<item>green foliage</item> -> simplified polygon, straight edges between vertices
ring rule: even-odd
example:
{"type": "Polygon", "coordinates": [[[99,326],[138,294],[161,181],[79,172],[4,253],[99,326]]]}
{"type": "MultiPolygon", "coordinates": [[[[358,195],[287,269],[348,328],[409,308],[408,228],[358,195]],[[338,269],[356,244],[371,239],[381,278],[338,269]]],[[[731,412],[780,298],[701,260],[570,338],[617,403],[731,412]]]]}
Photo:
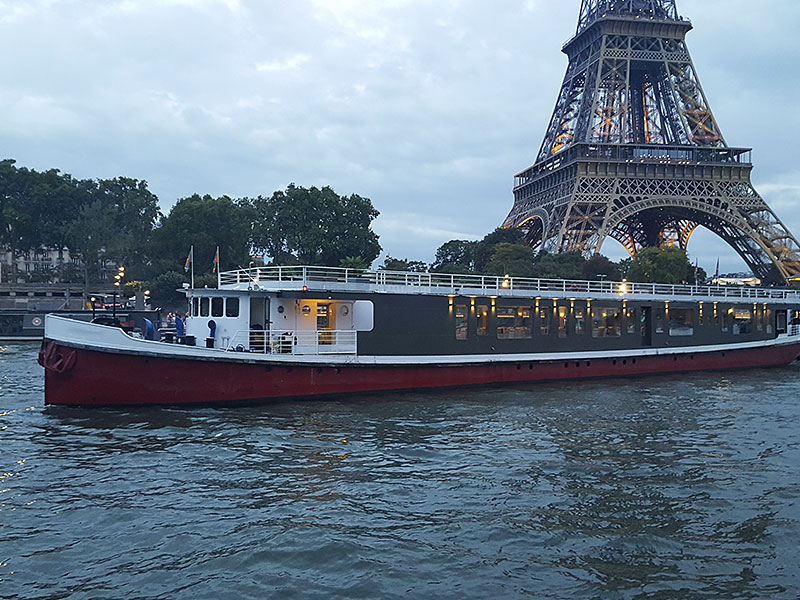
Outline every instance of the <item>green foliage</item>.
{"type": "MultiPolygon", "coordinates": [[[[511,228],[497,228],[478,242],[463,240],[451,240],[438,248],[431,268],[433,272],[491,274],[505,270],[502,263],[503,257],[502,252],[500,262],[495,261],[495,254],[499,245],[504,244],[508,246],[525,246],[524,234],[520,230],[511,228]]],[[[525,264],[525,260],[517,256],[513,267],[509,265],[510,269],[522,272],[527,271],[529,265],[525,264]]]]}
{"type": "Polygon", "coordinates": [[[123,177],[106,180],[99,180],[93,192],[96,203],[109,213],[113,223],[112,227],[113,237],[105,248],[106,253],[114,262],[125,266],[129,277],[141,277],[145,275],[151,258],[149,254],[153,229],[161,217],[157,197],[147,189],[147,182],[123,177]]]}
{"type": "Polygon", "coordinates": [[[516,245],[526,245],[524,235],[521,230],[514,228],[497,228],[486,236],[474,246],[473,253],[474,270],[477,274],[488,272],[489,265],[493,258],[499,244],[516,245]]]}
{"type": "Polygon", "coordinates": [[[689,261],[685,252],[677,248],[645,248],[638,251],[628,272],[627,277],[630,281],[648,283],[661,283],[676,284],[686,282],[693,278],[694,268],[689,261]]]}
{"type": "Polygon", "coordinates": [[[617,265],[622,279],[629,279],[629,274],[634,262],[632,258],[627,258],[620,261],[617,265]]]}
{"type": "MultiPolygon", "coordinates": [[[[108,180],[77,180],[54,169],[42,172],[16,167],[13,160],[0,161],[0,245],[16,252],[29,251],[45,247],[57,249],[68,247],[72,256],[78,256],[86,263],[80,277],[86,283],[96,281],[102,260],[126,265],[130,272],[140,273],[147,261],[146,253],[150,233],[159,216],[158,199],[147,188],[146,182],[128,178],[119,178],[108,180]]],[[[54,270],[48,275],[48,279],[75,280],[79,277],[73,272],[64,272],[68,265],[63,265],[60,272],[54,270]]]]}
{"type": "Polygon", "coordinates": [[[65,234],[66,244],[70,249],[71,253],[81,258],[83,262],[83,270],[84,282],[87,286],[91,281],[98,281],[102,261],[106,255],[107,249],[111,249],[112,256],[115,240],[115,218],[111,208],[104,206],[99,200],[82,206],[72,220],[65,225],[65,234]]]}
{"type": "Polygon", "coordinates": [[[369,264],[360,256],[355,257],[349,256],[340,260],[340,267],[348,269],[365,270],[369,267],[369,264]]]}
{"type": "Polygon", "coordinates": [[[542,252],[538,255],[536,259],[533,271],[533,277],[545,279],[556,279],[579,280],[583,279],[584,266],[587,261],[580,252],[568,252],[556,254],[550,254],[542,252]]]}
{"type": "Polygon", "coordinates": [[[346,257],[361,257],[368,266],[376,259],[381,250],[377,235],[371,230],[371,223],[379,214],[369,199],[357,195],[339,196],[330,187],[305,189],[292,184],[284,191],[277,191],[269,198],[259,197],[252,201],[254,209],[253,247],[264,251],[272,258],[273,264],[302,264],[336,266],[346,257]]]}
{"type": "Polygon", "coordinates": [[[248,266],[250,259],[250,250],[248,242],[251,233],[252,207],[248,201],[236,201],[226,196],[215,198],[208,195],[202,196],[196,194],[190,197],[179,200],[154,233],[155,257],[153,261],[156,273],[182,268],[192,246],[194,246],[194,270],[196,277],[212,273],[216,247],[220,248],[220,261],[222,270],[248,266]]]}
{"type": "Polygon", "coordinates": [[[438,248],[436,252],[434,260],[431,266],[431,270],[436,272],[464,274],[473,272],[474,262],[474,250],[477,242],[463,240],[451,240],[438,248]]]}
{"type": "Polygon", "coordinates": [[[384,263],[380,268],[381,270],[392,271],[422,272],[426,272],[428,269],[427,263],[420,261],[413,261],[406,259],[400,259],[387,256],[384,261],[384,263]]]}
{"type": "Polygon", "coordinates": [[[583,266],[583,278],[592,281],[600,279],[604,279],[609,281],[620,281],[622,278],[621,270],[619,266],[611,261],[607,257],[597,254],[586,260],[583,266]],[[604,278],[600,275],[606,276],[604,278]]]}
{"type": "Polygon", "coordinates": [[[502,276],[507,275],[514,277],[532,277],[534,272],[533,252],[532,248],[524,244],[516,244],[501,242],[494,246],[494,251],[491,258],[484,271],[486,274],[502,276]]]}
{"type": "Polygon", "coordinates": [[[151,305],[155,308],[160,308],[164,310],[182,313],[186,311],[187,303],[185,293],[176,291],[182,289],[183,283],[189,283],[189,277],[182,271],[167,271],[150,280],[145,284],[151,293],[151,305]]]}

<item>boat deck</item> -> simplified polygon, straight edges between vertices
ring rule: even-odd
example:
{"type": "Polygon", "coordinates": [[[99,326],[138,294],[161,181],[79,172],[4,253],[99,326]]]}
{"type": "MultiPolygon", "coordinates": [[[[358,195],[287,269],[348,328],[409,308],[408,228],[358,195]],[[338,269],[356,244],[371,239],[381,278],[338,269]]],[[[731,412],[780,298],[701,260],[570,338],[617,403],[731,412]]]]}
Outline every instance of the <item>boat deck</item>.
{"type": "Polygon", "coordinates": [[[686,285],[599,281],[538,279],[514,277],[384,271],[367,271],[341,268],[304,266],[300,267],[261,267],[223,272],[219,278],[219,289],[258,291],[303,291],[414,294],[465,296],[564,298],[583,299],[608,298],[662,301],[722,302],[736,300],[792,304],[800,304],[800,290],[733,286],[686,285]]]}

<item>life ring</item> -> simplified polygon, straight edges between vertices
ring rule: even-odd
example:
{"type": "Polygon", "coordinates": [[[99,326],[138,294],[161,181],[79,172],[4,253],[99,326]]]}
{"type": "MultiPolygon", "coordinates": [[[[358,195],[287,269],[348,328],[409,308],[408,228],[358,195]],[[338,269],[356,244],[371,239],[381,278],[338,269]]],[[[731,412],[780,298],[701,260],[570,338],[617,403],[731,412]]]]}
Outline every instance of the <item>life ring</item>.
{"type": "Polygon", "coordinates": [[[47,370],[58,373],[63,373],[73,368],[76,362],[77,356],[75,350],[68,350],[60,349],[56,343],[52,341],[48,343],[43,343],[38,356],[38,363],[47,370]]]}

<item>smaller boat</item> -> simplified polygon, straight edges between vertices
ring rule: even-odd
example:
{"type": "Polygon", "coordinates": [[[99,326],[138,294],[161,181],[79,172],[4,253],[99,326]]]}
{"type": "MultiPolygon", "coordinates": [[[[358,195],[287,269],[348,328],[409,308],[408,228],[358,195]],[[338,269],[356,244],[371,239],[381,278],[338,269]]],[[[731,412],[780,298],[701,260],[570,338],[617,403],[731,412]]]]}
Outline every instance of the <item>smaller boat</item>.
{"type": "Polygon", "coordinates": [[[79,406],[120,406],[247,403],[292,398],[327,397],[369,392],[507,384],[788,365],[800,357],[800,292],[788,289],[593,282],[306,267],[265,267],[220,273],[218,289],[187,289],[188,313],[185,334],[173,343],[141,339],[116,328],[48,314],[39,360],[45,370],[45,403],[79,406]]]}

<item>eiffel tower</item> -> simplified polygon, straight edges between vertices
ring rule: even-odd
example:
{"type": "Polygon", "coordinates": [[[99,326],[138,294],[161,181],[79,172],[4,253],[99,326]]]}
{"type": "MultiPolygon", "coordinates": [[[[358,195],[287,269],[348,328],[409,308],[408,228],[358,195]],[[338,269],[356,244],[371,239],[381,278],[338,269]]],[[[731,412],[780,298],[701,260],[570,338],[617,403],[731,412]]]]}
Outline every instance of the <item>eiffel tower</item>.
{"type": "Polygon", "coordinates": [[[534,165],[515,176],[514,205],[503,226],[523,228],[531,245],[552,252],[577,250],[589,256],[600,251],[609,236],[622,244],[632,256],[643,247],[674,245],[685,249],[693,232],[701,226],[715,233],[732,247],[764,283],[780,283],[800,273],[800,244],[755,190],[750,181],[751,149],[728,147],[710,108],[684,40],[693,24],[678,14],[675,0],[582,0],[577,34],[562,47],[570,61],[550,124],[534,165]]]}

